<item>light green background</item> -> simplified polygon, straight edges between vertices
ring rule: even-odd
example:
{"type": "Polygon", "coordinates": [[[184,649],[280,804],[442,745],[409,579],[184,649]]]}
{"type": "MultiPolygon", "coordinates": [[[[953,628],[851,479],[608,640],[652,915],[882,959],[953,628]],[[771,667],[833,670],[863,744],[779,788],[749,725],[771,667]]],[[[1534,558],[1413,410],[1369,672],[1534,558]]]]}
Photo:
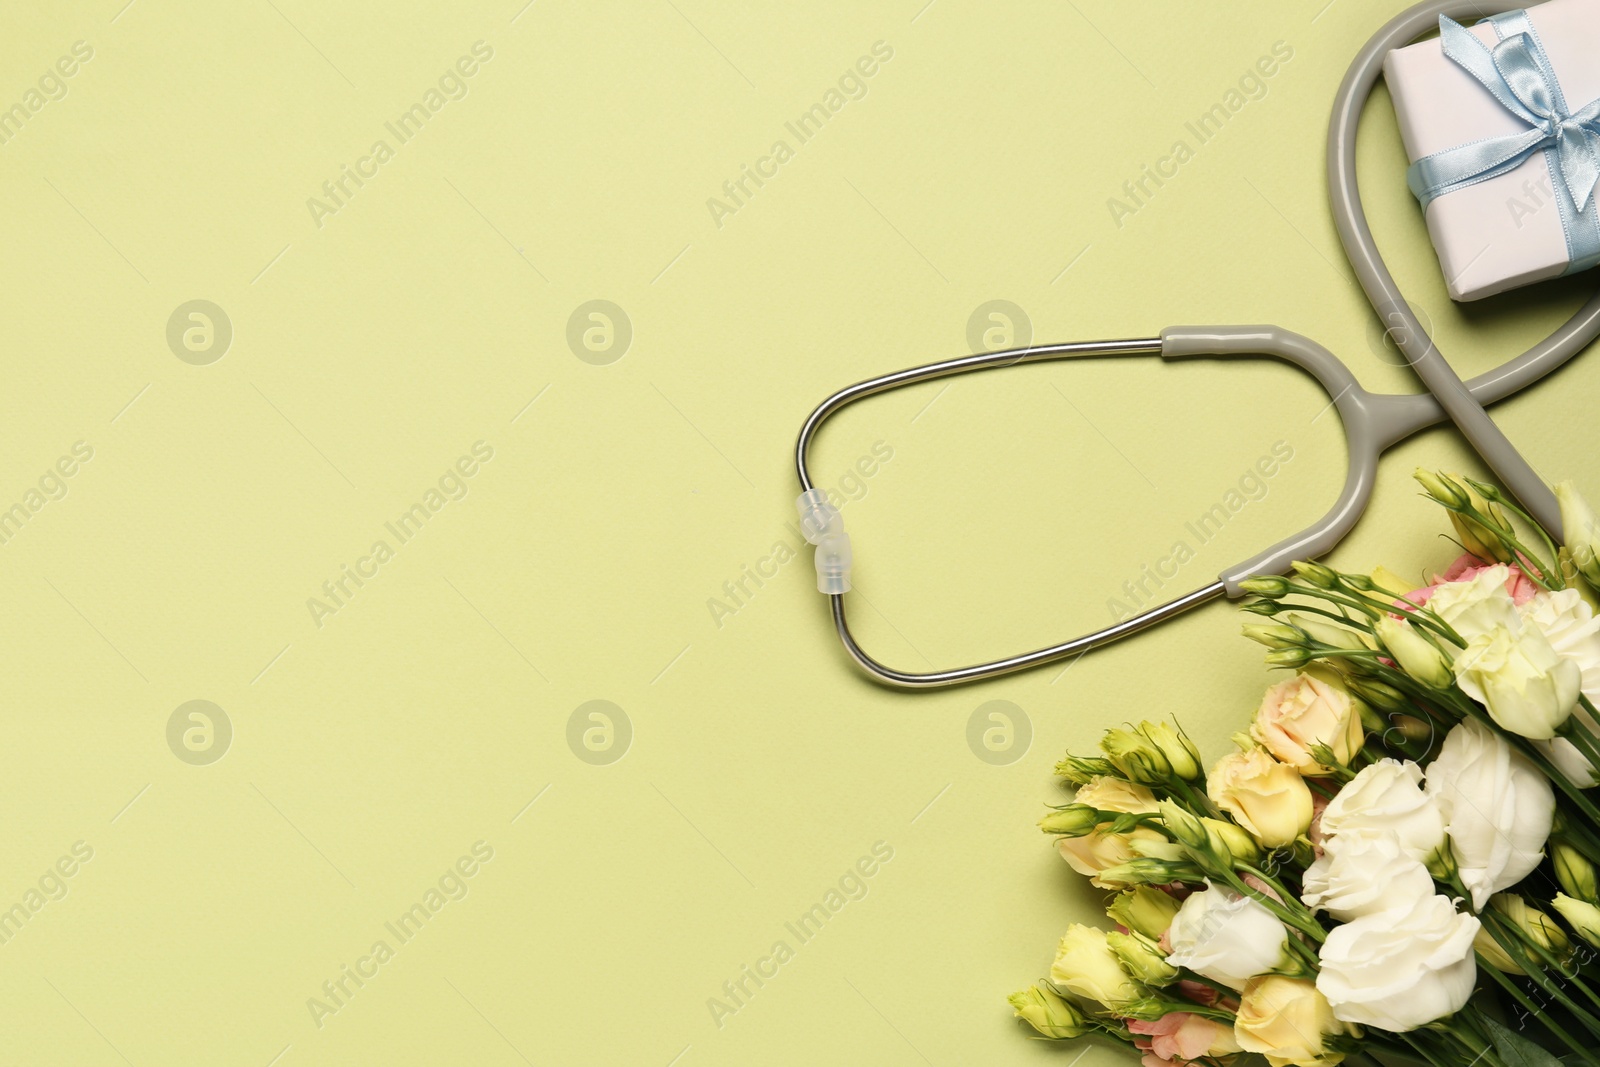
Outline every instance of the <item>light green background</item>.
{"type": "MultiPolygon", "coordinates": [[[[0,909],[12,905],[78,840],[94,855],[0,950],[0,1029],[8,1062],[70,1064],[961,1064],[1070,1062],[1015,1030],[1002,996],[1046,972],[1055,937],[1096,903],[1034,828],[1058,754],[1126,718],[1177,713],[1214,756],[1267,678],[1222,604],[1079,662],[963,689],[906,695],[873,687],[848,669],[802,554],[718,623],[707,603],[792,536],[792,436],[814,403],[850,380],[965,352],[968,316],[992,298],[1025,308],[1037,340],[1148,335],[1172,323],[1272,321],[1338,351],[1370,387],[1414,389],[1345,269],[1322,192],[1326,110],[1349,57],[1397,3],[934,3],[751,5],[695,0],[325,5],[296,0],[98,2],[10,7],[0,39],[0,103],[16,102],[79,40],[94,54],[0,151],[5,230],[0,506],[10,507],[79,440],[94,454],[0,551],[6,771],[0,778],[0,909]],[[1106,205],[1281,40],[1294,59],[1120,229],[1106,205]],[[494,457],[320,629],[306,605],[479,440],[494,457]],[[758,158],[878,40],[894,58],[720,228],[705,202],[758,158]],[[494,56],[320,228],[306,205],[480,39],[494,56]],[[195,367],[167,348],[168,316],[194,298],[225,308],[235,335],[223,359],[195,367]],[[620,361],[597,367],[568,350],[567,318],[591,298],[625,308],[634,340],[620,361]],[[195,698],[223,707],[235,733],[221,761],[194,767],[168,749],[168,717],[195,698]],[[634,733],[624,759],[595,767],[567,747],[568,716],[596,698],[624,708],[634,733]],[[968,718],[990,699],[1024,708],[1034,735],[1024,757],[996,767],[968,749],[968,718]],[[384,930],[479,840],[494,855],[407,945],[384,930]],[[784,931],[880,840],[894,855],[809,944],[784,931]],[[706,1002],[783,938],[795,956],[719,1029],[706,1002]],[[319,1028],[306,1002],[383,938],[396,955],[319,1028]]],[[[1295,456],[1167,588],[1176,593],[1308,522],[1332,502],[1343,470],[1340,428],[1313,384],[1281,366],[1130,363],[1027,368],[906,390],[846,412],[822,436],[814,469],[831,488],[880,440],[893,450],[845,508],[859,563],[852,613],[867,648],[911,670],[1009,654],[1105,624],[1108,601],[1281,440],[1295,456]]],[[[1394,267],[1464,376],[1517,352],[1579,302],[1585,285],[1561,283],[1463,310],[1449,305],[1402,173],[1399,139],[1381,92],[1362,140],[1367,199],[1394,267]]],[[[1420,573],[1451,554],[1406,474],[1417,463],[1477,469],[1451,432],[1436,430],[1391,455],[1370,512],[1336,562],[1420,573]]],[[[1584,422],[1600,366],[1587,357],[1497,413],[1509,434],[1550,477],[1600,477],[1584,422]]],[[[1129,1060],[1097,1049],[1083,1065],[1129,1060]]]]}

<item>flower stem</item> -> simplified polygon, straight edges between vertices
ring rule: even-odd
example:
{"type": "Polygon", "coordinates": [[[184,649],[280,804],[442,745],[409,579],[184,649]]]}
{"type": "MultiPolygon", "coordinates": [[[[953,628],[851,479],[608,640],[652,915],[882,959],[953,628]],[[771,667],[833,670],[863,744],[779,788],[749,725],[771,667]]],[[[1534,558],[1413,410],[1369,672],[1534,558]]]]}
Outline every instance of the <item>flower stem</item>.
{"type": "MultiPolygon", "coordinates": [[[[1579,991],[1596,1006],[1600,1008],[1600,997],[1581,979],[1575,967],[1569,973],[1567,964],[1560,960],[1551,952],[1532,938],[1520,926],[1491,911],[1487,918],[1509,937],[1514,938],[1532,952],[1546,966],[1540,970],[1552,970],[1579,991]]],[[[1585,1013],[1592,1029],[1600,1026],[1600,1021],[1585,1013]]],[[[1522,959],[1517,960],[1526,969],[1529,965],[1522,959]]],[[[1573,1008],[1575,1014],[1579,1014],[1579,1009],[1573,1008]]],[[[1599,1029],[1596,1037],[1600,1037],[1599,1029]]]]}
{"type": "MultiPolygon", "coordinates": [[[[1286,905],[1251,887],[1234,872],[1229,872],[1226,877],[1235,890],[1258,901],[1283,922],[1309,937],[1319,945],[1326,939],[1326,932],[1310,913],[1303,910],[1299,914],[1286,905]]],[[[1240,865],[1238,869],[1262,879],[1269,886],[1274,885],[1274,881],[1248,865],[1240,865]]],[[[1285,892],[1289,899],[1295,899],[1285,892]]],[[[1295,944],[1291,938],[1290,945],[1295,944]]]]}
{"type": "MultiPolygon", "coordinates": [[[[1496,917],[1487,913],[1484,917],[1490,920],[1485,927],[1499,944],[1535,985],[1569,1010],[1588,1030],[1592,1041],[1600,1041],[1600,1022],[1565,992],[1560,983],[1551,980],[1547,972],[1520,949],[1520,939],[1506,936],[1496,917]]],[[[1600,1058],[1586,1051],[1590,1060],[1600,1065],[1600,1058]]],[[[1554,1029],[1554,1024],[1541,1016],[1541,1021],[1554,1029]]]]}
{"type": "Polygon", "coordinates": [[[1499,984],[1550,1032],[1587,1062],[1591,1064],[1600,1065],[1600,1060],[1585,1046],[1552,1020],[1508,977],[1479,955],[1479,970],[1487,973],[1499,984]]]}

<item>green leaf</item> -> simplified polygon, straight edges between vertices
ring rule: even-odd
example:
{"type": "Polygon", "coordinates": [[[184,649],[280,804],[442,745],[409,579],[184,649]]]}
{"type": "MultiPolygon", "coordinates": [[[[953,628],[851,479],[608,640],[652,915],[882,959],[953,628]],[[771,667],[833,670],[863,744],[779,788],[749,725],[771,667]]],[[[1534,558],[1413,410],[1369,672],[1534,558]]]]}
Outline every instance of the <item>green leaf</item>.
{"type": "Polygon", "coordinates": [[[1489,1031],[1496,1049],[1507,1067],[1564,1067],[1564,1061],[1530,1039],[1509,1029],[1485,1015],[1481,1020],[1489,1031]]]}

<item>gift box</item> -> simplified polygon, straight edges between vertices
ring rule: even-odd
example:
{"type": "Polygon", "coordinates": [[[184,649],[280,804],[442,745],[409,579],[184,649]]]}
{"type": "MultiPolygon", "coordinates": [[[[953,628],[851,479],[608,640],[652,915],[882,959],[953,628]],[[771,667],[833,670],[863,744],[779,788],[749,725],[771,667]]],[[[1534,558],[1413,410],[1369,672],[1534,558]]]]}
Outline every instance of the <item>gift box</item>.
{"type": "Polygon", "coordinates": [[[1427,226],[1453,300],[1470,301],[1600,264],[1600,226],[1595,187],[1600,165],[1600,0],[1554,0],[1491,18],[1467,28],[1441,17],[1441,36],[1388,53],[1385,75],[1411,166],[1407,182],[1424,207],[1427,226]]]}

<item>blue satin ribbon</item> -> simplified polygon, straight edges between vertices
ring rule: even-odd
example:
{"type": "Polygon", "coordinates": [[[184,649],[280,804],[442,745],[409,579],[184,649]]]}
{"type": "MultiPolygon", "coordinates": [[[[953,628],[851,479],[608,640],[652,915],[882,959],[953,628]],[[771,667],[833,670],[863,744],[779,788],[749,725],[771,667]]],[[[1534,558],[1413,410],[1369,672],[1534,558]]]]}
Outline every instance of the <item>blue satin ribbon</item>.
{"type": "Polygon", "coordinates": [[[1444,54],[1483,85],[1503,107],[1531,128],[1521,133],[1483,139],[1430,155],[1411,165],[1407,184],[1425,208],[1436,197],[1500,176],[1522,165],[1536,153],[1544,153],[1567,241],[1571,274],[1600,264],[1600,210],[1595,186],[1600,180],[1600,98],[1574,113],[1570,110],[1541,41],[1524,11],[1513,11],[1487,19],[1501,38],[1492,49],[1451,18],[1440,15],[1440,38],[1444,54]]]}

